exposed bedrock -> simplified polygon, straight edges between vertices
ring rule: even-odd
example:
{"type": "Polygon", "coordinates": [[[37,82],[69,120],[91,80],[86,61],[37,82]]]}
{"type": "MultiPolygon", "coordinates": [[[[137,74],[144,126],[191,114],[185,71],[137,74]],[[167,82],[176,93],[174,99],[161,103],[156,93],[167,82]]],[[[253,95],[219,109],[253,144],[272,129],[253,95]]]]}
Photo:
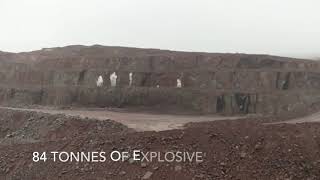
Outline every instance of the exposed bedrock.
{"type": "Polygon", "coordinates": [[[62,48],[55,48],[25,53],[6,53],[0,52],[0,100],[2,104],[9,104],[74,105],[86,105],[102,107],[111,106],[121,107],[140,106],[183,109],[189,111],[205,113],[238,114],[258,113],[263,114],[288,114],[305,112],[309,109],[317,106],[320,101],[320,64],[316,61],[287,58],[264,55],[197,53],[166,51],[153,49],[145,49],[97,46],[71,46],[62,48]]]}

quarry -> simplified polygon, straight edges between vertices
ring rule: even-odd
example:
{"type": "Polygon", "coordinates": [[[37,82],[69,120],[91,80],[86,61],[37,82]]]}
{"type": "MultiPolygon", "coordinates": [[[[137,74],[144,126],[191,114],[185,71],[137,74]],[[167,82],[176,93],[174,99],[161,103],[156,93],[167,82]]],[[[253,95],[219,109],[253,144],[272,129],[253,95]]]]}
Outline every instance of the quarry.
{"type": "Polygon", "coordinates": [[[152,49],[146,49],[94,46],[90,47],[80,46],[68,46],[70,47],[45,49],[28,53],[0,53],[1,64],[0,75],[1,84],[0,99],[2,103],[10,105],[21,104],[27,105],[31,104],[61,106],[120,107],[151,107],[155,109],[160,106],[162,110],[175,110],[205,114],[227,114],[231,115],[240,114],[288,114],[305,112],[309,108],[317,105],[319,98],[317,90],[320,86],[319,62],[315,61],[279,57],[264,55],[226,54],[182,52],[177,52],[152,49]]]}
{"type": "Polygon", "coordinates": [[[177,179],[181,180],[214,179],[240,179],[315,180],[320,178],[320,90],[320,61],[282,57],[268,55],[186,52],[163,50],[105,46],[97,45],[91,46],[73,45],[19,53],[0,52],[0,179],[16,180],[21,179],[99,179],[177,179]],[[136,150],[158,152],[179,151],[200,152],[205,154],[202,162],[142,162],[132,161],[130,157],[122,162],[114,162],[107,158],[103,163],[81,162],[32,162],[33,152],[106,152],[110,153],[115,150],[129,152],[136,150]]]}

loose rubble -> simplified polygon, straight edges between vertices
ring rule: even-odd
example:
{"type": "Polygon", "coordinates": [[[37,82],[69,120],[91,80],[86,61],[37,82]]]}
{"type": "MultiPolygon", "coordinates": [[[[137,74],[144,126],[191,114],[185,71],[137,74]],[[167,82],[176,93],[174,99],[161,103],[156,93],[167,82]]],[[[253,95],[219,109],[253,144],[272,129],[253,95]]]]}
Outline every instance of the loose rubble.
{"type": "Polygon", "coordinates": [[[320,155],[319,151],[320,137],[320,123],[282,124],[265,125],[263,119],[259,120],[222,121],[203,123],[192,123],[187,125],[185,129],[156,132],[136,132],[122,125],[111,120],[101,121],[76,117],[68,117],[61,115],[50,115],[41,113],[1,110],[0,125],[0,179],[88,179],[108,179],[112,180],[135,179],[197,180],[202,179],[259,179],[263,180],[276,179],[283,180],[287,179],[298,180],[304,179],[315,180],[320,176],[320,155]],[[32,151],[44,152],[55,151],[78,152],[104,151],[108,153],[114,150],[131,152],[135,149],[148,152],[154,151],[163,152],[176,150],[185,151],[201,151],[205,153],[204,161],[200,163],[196,162],[137,162],[129,158],[123,162],[114,162],[109,159],[104,163],[82,162],[70,162],[66,163],[49,161],[36,163],[32,161],[32,151]]]}

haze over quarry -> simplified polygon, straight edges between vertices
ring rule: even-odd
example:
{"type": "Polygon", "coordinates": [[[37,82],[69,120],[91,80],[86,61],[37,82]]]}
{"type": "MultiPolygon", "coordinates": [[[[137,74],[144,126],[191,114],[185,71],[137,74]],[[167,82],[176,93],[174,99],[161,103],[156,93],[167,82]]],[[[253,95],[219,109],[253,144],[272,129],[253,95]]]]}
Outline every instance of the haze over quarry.
{"type": "Polygon", "coordinates": [[[30,0],[26,1],[14,0],[0,0],[0,18],[1,22],[0,37],[0,50],[16,52],[35,50],[45,47],[55,47],[76,44],[92,45],[97,44],[149,48],[154,48],[189,51],[220,52],[260,54],[268,54],[307,58],[319,57],[320,37],[320,14],[319,10],[320,2],[315,0],[284,0],[280,1],[274,0],[265,1],[245,0],[239,1],[203,0],[199,1],[165,0],[152,1],[146,0],[133,1],[129,0],[70,0],[66,1],[60,0],[30,0]]]}

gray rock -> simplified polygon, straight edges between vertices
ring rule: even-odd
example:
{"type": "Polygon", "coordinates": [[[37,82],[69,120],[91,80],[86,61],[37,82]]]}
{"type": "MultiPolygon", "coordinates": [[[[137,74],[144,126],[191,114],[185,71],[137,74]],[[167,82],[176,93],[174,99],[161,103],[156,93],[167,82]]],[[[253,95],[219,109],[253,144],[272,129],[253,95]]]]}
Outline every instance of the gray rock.
{"type": "Polygon", "coordinates": [[[176,171],[181,171],[182,169],[181,165],[176,165],[174,169],[176,171]]]}
{"type": "Polygon", "coordinates": [[[143,177],[140,179],[145,180],[150,179],[153,174],[153,172],[149,171],[147,171],[143,177]]]}
{"type": "Polygon", "coordinates": [[[144,168],[148,167],[147,166],[147,164],[145,163],[141,163],[141,167],[144,168]]]}

